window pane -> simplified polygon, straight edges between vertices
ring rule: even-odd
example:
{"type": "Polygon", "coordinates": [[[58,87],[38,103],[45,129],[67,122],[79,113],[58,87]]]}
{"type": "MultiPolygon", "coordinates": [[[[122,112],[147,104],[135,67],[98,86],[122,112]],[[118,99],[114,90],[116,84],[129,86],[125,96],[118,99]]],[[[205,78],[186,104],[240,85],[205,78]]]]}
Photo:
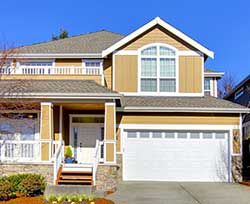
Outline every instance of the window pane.
{"type": "Polygon", "coordinates": [[[175,92],[176,90],[176,80],[174,79],[160,79],[160,92],[175,92]]]}
{"type": "Polygon", "coordinates": [[[140,132],[140,138],[149,138],[149,132],[140,132]]]}
{"type": "Polygon", "coordinates": [[[225,133],[218,133],[218,131],[215,135],[215,138],[218,139],[225,139],[225,133]]]}
{"type": "Polygon", "coordinates": [[[162,133],[160,132],[152,132],[152,138],[162,138],[162,133]]]}
{"type": "Polygon", "coordinates": [[[203,133],[203,139],[212,139],[213,136],[212,133],[203,133]]]}
{"type": "Polygon", "coordinates": [[[141,76],[144,77],[156,77],[157,73],[157,63],[155,58],[142,58],[141,61],[141,76]]]}
{"type": "Polygon", "coordinates": [[[157,90],[157,80],[155,79],[141,79],[141,91],[152,92],[156,92],[157,90]]]}
{"type": "Polygon", "coordinates": [[[49,62],[43,61],[45,62],[21,62],[20,65],[23,66],[52,66],[52,62],[47,61],[49,62]]]}
{"type": "Polygon", "coordinates": [[[186,139],[187,137],[187,133],[183,132],[179,132],[177,138],[182,139],[186,139]]]}
{"type": "Polygon", "coordinates": [[[198,132],[191,132],[190,134],[190,138],[193,139],[199,139],[200,137],[200,133],[198,132]]]}
{"type": "Polygon", "coordinates": [[[176,65],[175,67],[175,59],[167,59],[161,58],[160,61],[160,76],[163,77],[174,77],[176,76],[175,69],[176,65]]]}
{"type": "Polygon", "coordinates": [[[147,48],[143,50],[142,49],[141,55],[145,55],[143,56],[148,55],[157,55],[157,48],[155,47],[150,47],[148,48],[147,48]]]}
{"type": "Polygon", "coordinates": [[[165,138],[171,138],[171,139],[175,138],[175,133],[173,132],[165,132],[165,138]]]}
{"type": "Polygon", "coordinates": [[[175,51],[167,47],[160,46],[160,55],[163,56],[175,56],[175,51]]]}
{"type": "Polygon", "coordinates": [[[101,66],[101,62],[95,61],[87,61],[86,63],[85,61],[85,66],[88,67],[100,67],[101,66]]]}
{"type": "Polygon", "coordinates": [[[133,131],[129,131],[128,133],[127,131],[127,137],[130,138],[136,138],[137,137],[137,133],[133,131]]]}
{"type": "Polygon", "coordinates": [[[204,85],[204,89],[206,90],[210,90],[210,78],[205,78],[204,85]]]}

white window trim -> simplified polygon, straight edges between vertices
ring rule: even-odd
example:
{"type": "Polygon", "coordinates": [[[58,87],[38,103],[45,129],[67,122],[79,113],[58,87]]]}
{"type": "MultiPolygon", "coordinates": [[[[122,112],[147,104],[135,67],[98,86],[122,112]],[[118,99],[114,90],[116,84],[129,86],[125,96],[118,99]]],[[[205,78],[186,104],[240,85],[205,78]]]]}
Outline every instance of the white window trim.
{"type": "Polygon", "coordinates": [[[206,97],[205,92],[210,92],[210,96],[211,96],[215,95],[213,93],[213,78],[207,77],[205,77],[204,80],[204,86],[203,84],[204,90],[204,94],[206,97]],[[210,89],[205,89],[205,80],[208,79],[209,79],[210,87],[210,89]]]}
{"type": "Polygon", "coordinates": [[[96,62],[100,63],[100,68],[99,66],[95,67],[90,67],[93,68],[99,68],[100,70],[101,80],[101,84],[104,85],[105,78],[104,76],[103,59],[82,59],[82,67],[85,68],[86,68],[86,62],[96,62]]]}
{"type": "Polygon", "coordinates": [[[243,87],[239,89],[234,95],[234,99],[236,100],[241,97],[244,93],[244,88],[243,87]]]}
{"type": "MultiPolygon", "coordinates": [[[[174,47],[168,44],[160,43],[152,43],[144,46],[139,49],[138,50],[138,85],[137,92],[139,93],[159,95],[172,95],[178,93],[179,93],[179,55],[178,50],[174,47]],[[151,58],[149,57],[156,58],[157,60],[157,77],[156,75],[157,83],[157,91],[155,92],[149,92],[141,91],[141,58],[144,58],[142,57],[151,58]],[[165,58],[169,59],[170,58],[175,59],[175,67],[176,65],[175,73],[176,91],[174,92],[160,92],[160,86],[159,79],[161,78],[159,72],[160,74],[159,63],[159,59],[161,58],[165,58]],[[157,53],[160,46],[167,47],[175,51],[176,55],[172,57],[173,56],[160,56],[158,52],[156,56],[145,56],[141,55],[142,50],[146,49],[147,48],[152,47],[155,46],[157,47],[157,53]]],[[[153,77],[148,77],[151,78],[155,78],[153,77]]]]}

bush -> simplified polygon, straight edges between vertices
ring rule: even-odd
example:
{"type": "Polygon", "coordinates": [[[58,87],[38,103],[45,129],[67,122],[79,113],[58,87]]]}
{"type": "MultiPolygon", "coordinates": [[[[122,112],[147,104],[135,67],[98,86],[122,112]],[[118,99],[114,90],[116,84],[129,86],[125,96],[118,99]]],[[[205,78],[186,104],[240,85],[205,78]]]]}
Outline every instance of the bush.
{"type": "Polygon", "coordinates": [[[44,177],[40,176],[42,175],[31,174],[29,175],[21,181],[18,188],[20,193],[22,193],[26,196],[33,196],[42,194],[45,189],[45,182],[44,177]]]}
{"type": "Polygon", "coordinates": [[[72,150],[70,146],[67,146],[66,150],[65,151],[65,157],[71,158],[73,154],[72,150]]]}
{"type": "Polygon", "coordinates": [[[11,189],[12,185],[11,182],[10,182],[6,180],[2,180],[0,184],[0,200],[9,200],[11,196],[12,192],[11,189]]]}

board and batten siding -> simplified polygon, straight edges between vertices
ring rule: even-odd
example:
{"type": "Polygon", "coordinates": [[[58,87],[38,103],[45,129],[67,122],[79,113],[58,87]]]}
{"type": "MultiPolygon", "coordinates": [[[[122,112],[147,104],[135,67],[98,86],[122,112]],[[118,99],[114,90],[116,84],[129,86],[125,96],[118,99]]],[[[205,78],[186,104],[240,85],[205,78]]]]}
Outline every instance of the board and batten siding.
{"type": "Polygon", "coordinates": [[[202,77],[203,71],[202,73],[203,65],[203,57],[195,56],[180,56],[179,59],[179,92],[182,93],[201,93],[202,91],[202,85],[203,75],[202,77]]]}
{"type": "Polygon", "coordinates": [[[138,59],[137,55],[116,55],[115,58],[115,90],[121,92],[137,92],[138,76],[138,59]]]}
{"type": "Polygon", "coordinates": [[[143,46],[153,43],[163,43],[168,44],[174,47],[179,50],[186,50],[184,51],[191,50],[196,50],[185,42],[165,29],[160,26],[155,26],[131,41],[122,47],[121,50],[136,50],[142,47],[143,46]]]}
{"type": "Polygon", "coordinates": [[[104,76],[104,80],[105,86],[111,89],[112,89],[112,59],[110,58],[106,59],[104,59],[103,66],[104,76]]]}

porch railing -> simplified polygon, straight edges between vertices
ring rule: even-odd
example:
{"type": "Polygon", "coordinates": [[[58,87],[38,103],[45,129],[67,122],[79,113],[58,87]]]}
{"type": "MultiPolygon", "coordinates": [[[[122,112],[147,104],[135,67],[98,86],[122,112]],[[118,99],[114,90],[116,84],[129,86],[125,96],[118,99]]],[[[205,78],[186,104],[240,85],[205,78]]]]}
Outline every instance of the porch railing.
{"type": "Polygon", "coordinates": [[[101,68],[97,67],[78,67],[74,66],[60,67],[53,67],[31,66],[19,66],[21,67],[16,67],[12,68],[10,67],[6,68],[2,68],[1,67],[0,74],[7,74],[28,75],[101,75],[101,68]]]}
{"type": "Polygon", "coordinates": [[[55,148],[55,153],[53,159],[54,164],[53,162],[54,179],[54,184],[56,184],[56,183],[58,172],[64,159],[64,141],[55,141],[54,140],[53,145],[55,148]]]}
{"type": "Polygon", "coordinates": [[[10,162],[17,161],[35,161],[40,160],[40,141],[26,141],[8,140],[0,140],[0,160],[1,162],[12,161],[10,162]]]}
{"type": "Polygon", "coordinates": [[[99,140],[97,140],[96,143],[95,152],[93,160],[93,182],[95,186],[96,183],[96,179],[97,169],[100,159],[100,155],[101,145],[99,140]]]}

